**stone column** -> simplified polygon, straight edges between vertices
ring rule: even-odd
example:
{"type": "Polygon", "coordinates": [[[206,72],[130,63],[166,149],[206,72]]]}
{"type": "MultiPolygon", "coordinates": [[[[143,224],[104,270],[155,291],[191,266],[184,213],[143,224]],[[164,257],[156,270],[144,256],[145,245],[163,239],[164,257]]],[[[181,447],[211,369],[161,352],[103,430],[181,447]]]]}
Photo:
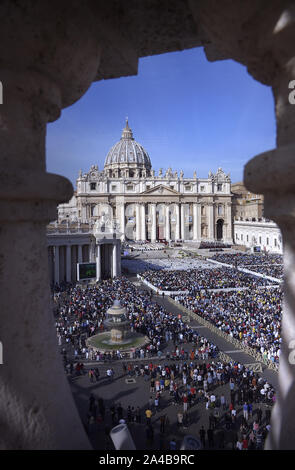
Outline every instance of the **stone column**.
{"type": "Polygon", "coordinates": [[[88,217],[87,216],[87,207],[85,203],[82,203],[81,216],[83,222],[87,221],[88,217]]]}
{"type": "Polygon", "coordinates": [[[201,203],[197,203],[197,238],[200,242],[201,240],[201,203]]]}
{"type": "Polygon", "coordinates": [[[295,79],[295,53],[287,74],[282,71],[273,88],[276,102],[276,115],[278,128],[277,133],[277,149],[262,153],[254,158],[245,166],[244,179],[246,187],[257,194],[264,194],[264,213],[265,217],[275,221],[281,229],[284,246],[284,297],[281,330],[282,343],[281,347],[279,373],[279,387],[277,391],[277,400],[272,412],[271,429],[266,444],[266,450],[287,450],[295,448],[295,353],[295,279],[294,275],[295,263],[295,192],[294,188],[295,170],[294,160],[295,150],[295,105],[291,105],[288,101],[288,79],[295,79]]]}
{"type": "Polygon", "coordinates": [[[294,183],[295,175],[295,104],[290,103],[290,82],[295,81],[295,37],[294,28],[295,16],[294,5],[290,4],[288,8],[285,4],[284,9],[272,24],[274,35],[272,47],[276,65],[275,69],[265,69],[264,73],[268,73],[268,79],[272,85],[275,102],[277,129],[277,148],[263,153],[249,161],[244,170],[244,179],[246,187],[257,194],[264,194],[264,213],[265,217],[275,221],[281,230],[284,244],[284,295],[281,334],[282,341],[281,346],[277,399],[271,416],[271,429],[267,439],[266,450],[287,450],[295,448],[295,296],[295,191],[294,183]]]}
{"type": "Polygon", "coordinates": [[[196,203],[193,203],[193,239],[194,241],[198,241],[198,213],[197,208],[198,208],[196,203]]]}
{"type": "Polygon", "coordinates": [[[115,244],[113,245],[112,258],[112,276],[113,278],[117,276],[118,275],[117,262],[117,251],[118,247],[117,244],[115,244]]]}
{"type": "Polygon", "coordinates": [[[156,236],[156,204],[152,203],[154,204],[151,204],[151,217],[152,221],[151,230],[151,241],[154,242],[155,242],[157,237],[156,236]]]}
{"type": "Polygon", "coordinates": [[[122,233],[121,240],[124,241],[125,239],[125,205],[123,202],[121,205],[121,214],[120,223],[120,227],[119,231],[122,233]]]}
{"type": "Polygon", "coordinates": [[[170,241],[170,208],[169,204],[166,204],[165,211],[165,237],[166,241],[170,241]]]}
{"type": "Polygon", "coordinates": [[[214,207],[213,203],[209,203],[208,206],[208,226],[209,230],[208,237],[210,241],[213,241],[214,239],[214,207]]]}
{"type": "Polygon", "coordinates": [[[82,263],[83,261],[82,249],[82,245],[80,243],[78,246],[78,263],[82,263]]]}
{"type": "Polygon", "coordinates": [[[146,204],[142,203],[140,208],[141,214],[141,240],[145,241],[146,239],[146,222],[145,209],[145,205],[146,204]]]}
{"type": "Polygon", "coordinates": [[[71,282],[71,245],[67,245],[66,248],[66,282],[71,282]]]}
{"type": "Polygon", "coordinates": [[[101,279],[101,245],[99,244],[97,244],[97,248],[96,265],[96,281],[100,281],[101,279]]]}
{"type": "Polygon", "coordinates": [[[95,262],[96,254],[96,243],[94,238],[92,236],[91,239],[89,246],[89,262],[95,262]]]}
{"type": "Polygon", "coordinates": [[[1,305],[0,338],[4,351],[4,364],[0,366],[0,449],[91,449],[71,393],[59,352],[50,299],[47,253],[46,225],[57,218],[56,204],[69,201],[73,193],[72,185],[66,178],[46,172],[45,146],[47,122],[57,120],[62,108],[69,106],[79,99],[97,76],[101,47],[97,34],[97,22],[90,10],[90,3],[69,5],[65,2],[30,2],[25,4],[6,2],[1,2],[0,57],[4,99],[0,107],[0,257],[1,261],[0,284],[1,305]]]}
{"type": "Polygon", "coordinates": [[[180,219],[181,223],[181,239],[184,240],[185,240],[185,213],[184,208],[185,210],[184,203],[181,203],[181,215],[180,219]]]}
{"type": "Polygon", "coordinates": [[[121,276],[121,245],[119,242],[117,245],[117,251],[116,249],[117,257],[117,276],[121,276]]]}
{"type": "Polygon", "coordinates": [[[232,235],[232,218],[231,203],[227,203],[226,206],[226,215],[227,231],[226,238],[228,243],[232,243],[233,242],[232,235]]]}
{"type": "MultiPolygon", "coordinates": [[[[11,73],[1,69],[1,79],[5,85],[5,101],[0,106],[0,158],[1,166],[0,185],[1,189],[0,200],[0,255],[2,266],[0,277],[1,307],[1,341],[4,346],[5,362],[1,367],[0,390],[0,400],[1,430],[0,447],[11,449],[34,449],[89,448],[88,440],[84,431],[66,379],[57,346],[57,342],[51,309],[47,258],[46,225],[57,217],[56,203],[68,201],[72,194],[72,184],[62,177],[45,173],[45,148],[46,120],[58,117],[61,97],[55,83],[36,73],[11,73]]],[[[55,249],[55,280],[59,282],[59,248],[55,249]]]]}
{"type": "Polygon", "coordinates": [[[139,204],[136,204],[136,239],[138,242],[141,238],[140,237],[140,208],[139,204]]]}
{"type": "Polygon", "coordinates": [[[180,216],[179,203],[176,203],[175,206],[176,223],[175,228],[175,239],[177,240],[181,238],[180,235],[180,216]]]}
{"type": "Polygon", "coordinates": [[[59,263],[60,263],[59,254],[59,246],[55,246],[54,249],[54,282],[59,284],[60,280],[59,263]]]}
{"type": "Polygon", "coordinates": [[[189,1],[195,21],[200,21],[210,41],[223,56],[234,58],[247,67],[247,71],[258,81],[272,87],[274,96],[277,126],[277,148],[258,155],[244,167],[244,181],[247,188],[254,193],[264,195],[264,215],[276,222],[281,230],[284,242],[284,298],[281,333],[282,342],[281,347],[279,373],[279,386],[271,420],[271,429],[266,442],[266,449],[271,450],[295,449],[295,353],[295,235],[295,189],[294,185],[295,173],[295,119],[294,88],[295,72],[295,19],[294,2],[248,2],[245,10],[245,3],[240,0],[233,2],[214,0],[197,2],[189,1]],[[259,20],[262,9],[264,21],[259,20]]]}

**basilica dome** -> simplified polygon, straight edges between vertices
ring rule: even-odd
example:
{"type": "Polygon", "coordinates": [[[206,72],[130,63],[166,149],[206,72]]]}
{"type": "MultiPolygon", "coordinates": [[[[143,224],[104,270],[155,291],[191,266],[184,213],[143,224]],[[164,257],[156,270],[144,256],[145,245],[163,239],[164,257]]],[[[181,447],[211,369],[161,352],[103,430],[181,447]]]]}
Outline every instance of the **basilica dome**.
{"type": "Polygon", "coordinates": [[[134,140],[132,131],[128,123],[128,119],[126,119],[126,124],[123,130],[121,139],[111,148],[107,155],[104,166],[105,170],[119,168],[121,169],[126,168],[132,168],[141,170],[145,170],[149,171],[151,168],[151,162],[148,154],[144,148],[139,143],[134,140]]]}

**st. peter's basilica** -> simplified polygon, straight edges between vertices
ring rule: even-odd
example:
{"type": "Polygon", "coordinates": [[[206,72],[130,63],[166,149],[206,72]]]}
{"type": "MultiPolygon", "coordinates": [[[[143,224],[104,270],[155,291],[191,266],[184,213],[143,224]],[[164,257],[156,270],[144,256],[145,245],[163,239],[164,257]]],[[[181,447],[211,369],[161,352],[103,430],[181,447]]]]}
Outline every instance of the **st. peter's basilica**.
{"type": "Polygon", "coordinates": [[[219,168],[215,174],[209,173],[208,178],[200,178],[195,171],[191,178],[184,177],[182,169],[179,173],[169,168],[164,172],[161,168],[156,176],[151,160],[146,150],[134,138],[127,119],[120,140],[112,146],[105,159],[104,169],[100,172],[97,165],[93,165],[87,173],[79,173],[75,195],[68,204],[60,204],[58,212],[58,222],[97,223],[103,230],[108,231],[110,227],[120,233],[121,240],[149,241],[154,242],[158,240],[175,241],[220,241],[232,244],[231,189],[230,177],[219,168]]]}

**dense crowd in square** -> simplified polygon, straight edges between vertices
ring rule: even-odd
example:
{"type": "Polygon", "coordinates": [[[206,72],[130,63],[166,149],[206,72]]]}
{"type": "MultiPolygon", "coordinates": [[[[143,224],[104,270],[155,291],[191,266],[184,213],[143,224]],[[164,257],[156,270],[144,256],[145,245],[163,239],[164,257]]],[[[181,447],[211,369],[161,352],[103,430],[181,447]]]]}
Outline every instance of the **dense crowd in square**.
{"type": "Polygon", "coordinates": [[[222,331],[241,341],[243,345],[253,348],[258,352],[266,359],[278,363],[280,354],[281,340],[282,292],[280,288],[254,290],[207,292],[203,294],[189,295],[174,295],[173,298],[192,311],[211,323],[222,331]]]}
{"type": "Polygon", "coordinates": [[[228,264],[236,268],[245,268],[252,272],[256,272],[263,275],[278,279],[282,279],[284,274],[283,257],[281,254],[275,254],[263,253],[259,254],[231,253],[224,254],[218,254],[214,255],[211,259],[222,263],[228,264]]]}
{"type": "MultiPolygon", "coordinates": [[[[145,434],[148,448],[163,448],[164,443],[153,441],[154,429],[160,416],[160,434],[163,435],[171,425],[166,413],[166,406],[175,405],[175,420],[178,429],[188,428],[191,424],[191,411],[201,408],[208,412],[208,428],[200,427],[199,436],[203,448],[228,448],[228,435],[233,436],[230,443],[231,449],[261,449],[270,427],[270,409],[275,402],[275,391],[271,384],[250,369],[246,369],[241,363],[232,361],[226,362],[220,360],[218,347],[185,323],[180,315],[178,318],[154,300],[152,292],[140,290],[132,283],[124,277],[117,279],[104,281],[84,288],[78,285],[65,284],[60,286],[55,286],[55,297],[58,307],[55,320],[59,344],[63,352],[65,369],[71,377],[87,374],[91,383],[99,383],[104,374],[111,383],[114,379],[114,370],[121,361],[124,375],[142,377],[142,386],[150,388],[150,400],[143,407],[130,405],[124,408],[118,403],[112,403],[107,411],[102,397],[89,394],[89,408],[85,421],[86,430],[91,436],[103,425],[107,435],[112,427],[121,422],[142,424],[141,432],[145,434]],[[99,353],[92,355],[86,346],[85,339],[102,331],[106,311],[118,296],[122,305],[126,306],[131,330],[147,335],[151,341],[149,345],[134,352],[133,360],[117,361],[123,357],[120,351],[115,351],[111,354],[99,353]],[[105,360],[113,360],[104,373],[97,366],[105,365],[105,360]],[[85,368],[83,363],[91,359],[93,366],[85,368]],[[223,390],[226,385],[230,389],[227,395],[223,390]]],[[[218,300],[230,304],[231,299],[212,294],[212,298],[197,298],[199,305],[203,305],[205,309],[212,303],[218,305],[218,300]]],[[[253,309],[253,319],[258,331],[258,322],[259,309],[254,308],[254,303],[263,304],[264,300],[257,291],[257,297],[249,300],[248,308],[253,309]]],[[[278,309],[274,298],[270,296],[268,300],[269,314],[275,316],[278,309]]],[[[167,445],[170,450],[175,445],[173,439],[167,445]]],[[[238,302],[246,301],[242,296],[238,302]]],[[[240,322],[236,321],[238,331],[240,322]]],[[[266,320],[266,331],[269,325],[266,320]]]]}
{"type": "Polygon", "coordinates": [[[283,255],[279,254],[271,253],[249,254],[250,253],[223,253],[214,255],[213,255],[211,259],[224,263],[234,265],[234,266],[245,267],[261,265],[272,265],[270,264],[278,265],[276,264],[283,265],[283,255]]]}
{"type": "Polygon", "coordinates": [[[150,270],[141,274],[142,277],[156,288],[162,291],[184,291],[188,290],[192,293],[202,290],[213,289],[236,288],[249,288],[254,289],[260,286],[264,286],[276,283],[265,279],[239,271],[233,268],[223,267],[217,267],[219,268],[203,269],[171,270],[150,270]]]}

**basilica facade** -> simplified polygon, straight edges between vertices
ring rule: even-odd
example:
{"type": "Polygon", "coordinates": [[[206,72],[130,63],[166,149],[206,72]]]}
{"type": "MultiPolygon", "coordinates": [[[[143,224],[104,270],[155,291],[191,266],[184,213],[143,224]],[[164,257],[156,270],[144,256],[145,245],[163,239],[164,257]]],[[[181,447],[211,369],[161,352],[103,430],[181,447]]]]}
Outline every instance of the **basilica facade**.
{"type": "Polygon", "coordinates": [[[169,168],[164,172],[161,168],[156,176],[147,151],[133,138],[133,133],[127,121],[120,140],[111,148],[106,157],[103,171],[99,171],[98,166],[94,164],[87,173],[79,172],[76,191],[69,203],[58,205],[58,223],[66,221],[100,225],[102,232],[117,231],[121,240],[146,241],[155,242],[159,240],[174,241],[220,241],[232,244],[231,187],[230,176],[225,174],[220,167],[215,174],[209,172],[208,178],[199,178],[195,171],[192,178],[184,177],[182,169],[179,173],[169,168]]]}

